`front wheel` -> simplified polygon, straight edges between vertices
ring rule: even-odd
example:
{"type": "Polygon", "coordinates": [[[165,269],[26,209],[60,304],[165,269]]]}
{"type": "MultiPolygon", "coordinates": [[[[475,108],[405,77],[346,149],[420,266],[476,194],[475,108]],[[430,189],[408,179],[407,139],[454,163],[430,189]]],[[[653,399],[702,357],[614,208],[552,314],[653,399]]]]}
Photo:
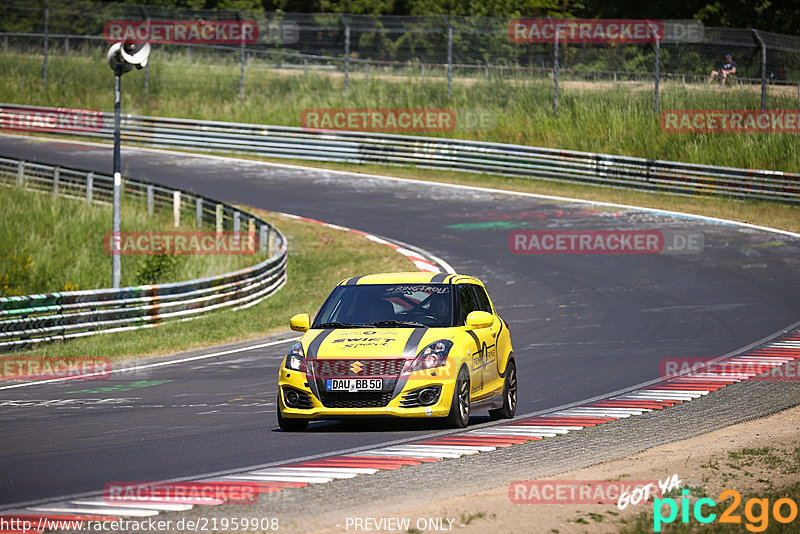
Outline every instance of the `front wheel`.
{"type": "Polygon", "coordinates": [[[466,370],[463,366],[459,372],[456,381],[450,412],[446,420],[447,426],[454,428],[464,428],[468,425],[470,410],[470,380],[466,370]]]}
{"type": "Polygon", "coordinates": [[[309,421],[306,419],[292,419],[283,417],[280,408],[280,397],[278,400],[277,413],[277,417],[280,429],[285,432],[299,432],[303,431],[307,428],[309,421]]]}
{"type": "Polygon", "coordinates": [[[517,380],[515,364],[513,359],[509,361],[506,370],[506,374],[504,383],[503,398],[503,404],[502,408],[489,411],[490,416],[493,420],[502,419],[508,419],[513,418],[516,410],[517,398],[517,380]]]}

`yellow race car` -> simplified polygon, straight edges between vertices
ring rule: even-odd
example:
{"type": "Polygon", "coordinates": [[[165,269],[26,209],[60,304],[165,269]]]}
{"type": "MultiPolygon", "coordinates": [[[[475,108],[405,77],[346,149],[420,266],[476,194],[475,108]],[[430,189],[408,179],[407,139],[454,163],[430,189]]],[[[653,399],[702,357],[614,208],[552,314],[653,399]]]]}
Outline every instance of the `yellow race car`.
{"type": "Polygon", "coordinates": [[[290,328],[305,333],[290,349],[280,368],[277,418],[283,431],[302,431],[312,419],[343,419],[351,417],[376,417],[437,418],[452,427],[462,428],[467,425],[471,411],[487,409],[493,418],[512,418],[515,412],[517,397],[517,376],[508,326],[497,314],[481,281],[471,276],[414,272],[379,274],[353,277],[340,282],[326,299],[312,325],[308,314],[302,313],[291,317],[290,328]]]}

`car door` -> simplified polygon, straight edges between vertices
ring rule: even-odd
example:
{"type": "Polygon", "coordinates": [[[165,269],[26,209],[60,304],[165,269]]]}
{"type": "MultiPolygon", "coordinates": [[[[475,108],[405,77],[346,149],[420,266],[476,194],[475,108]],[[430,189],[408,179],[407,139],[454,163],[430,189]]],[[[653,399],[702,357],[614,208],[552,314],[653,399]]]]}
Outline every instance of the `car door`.
{"type": "MultiPolygon", "coordinates": [[[[491,375],[493,371],[496,376],[496,354],[495,343],[492,333],[493,327],[467,330],[467,335],[471,336],[471,343],[468,343],[471,386],[471,396],[475,399],[479,399],[489,390],[485,389],[486,384],[491,382],[491,375]],[[490,359],[492,366],[487,364],[490,359]],[[489,368],[494,366],[494,371],[489,368]],[[489,357],[494,354],[495,358],[489,357]]],[[[462,284],[458,286],[459,308],[459,325],[465,325],[467,316],[474,311],[484,311],[475,285],[469,284],[462,284]]],[[[488,304],[488,297],[485,302],[488,304]]]]}
{"type": "Polygon", "coordinates": [[[502,386],[498,371],[498,339],[502,323],[500,318],[495,314],[485,289],[479,285],[469,285],[475,293],[478,310],[493,314],[494,320],[491,327],[476,332],[481,338],[481,348],[483,352],[484,363],[482,376],[483,380],[483,393],[487,395],[492,394],[495,389],[502,386]]]}

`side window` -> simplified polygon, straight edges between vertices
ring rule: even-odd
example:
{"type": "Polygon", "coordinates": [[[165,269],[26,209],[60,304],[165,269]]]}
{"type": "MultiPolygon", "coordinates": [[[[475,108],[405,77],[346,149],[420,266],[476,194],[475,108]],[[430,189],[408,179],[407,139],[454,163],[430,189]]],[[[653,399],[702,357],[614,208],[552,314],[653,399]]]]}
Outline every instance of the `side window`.
{"type": "Polygon", "coordinates": [[[480,286],[476,285],[470,286],[474,289],[477,298],[478,308],[481,311],[485,311],[489,313],[493,313],[491,305],[488,297],[484,288],[480,286]]]}
{"type": "Polygon", "coordinates": [[[480,309],[475,292],[470,285],[458,285],[459,307],[459,325],[466,325],[466,317],[472,312],[480,309]]]}

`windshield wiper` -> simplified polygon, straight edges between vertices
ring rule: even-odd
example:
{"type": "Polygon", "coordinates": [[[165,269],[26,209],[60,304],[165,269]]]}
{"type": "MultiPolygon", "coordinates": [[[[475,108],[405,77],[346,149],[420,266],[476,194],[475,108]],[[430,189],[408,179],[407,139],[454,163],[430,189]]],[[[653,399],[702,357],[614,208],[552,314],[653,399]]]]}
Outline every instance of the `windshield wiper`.
{"type": "Polygon", "coordinates": [[[422,327],[426,325],[417,322],[409,321],[386,320],[384,321],[373,322],[368,324],[370,326],[389,326],[387,327],[396,326],[422,327]]]}
{"type": "Polygon", "coordinates": [[[314,328],[360,328],[366,325],[360,324],[354,324],[338,322],[325,322],[314,326],[314,328]]]}

